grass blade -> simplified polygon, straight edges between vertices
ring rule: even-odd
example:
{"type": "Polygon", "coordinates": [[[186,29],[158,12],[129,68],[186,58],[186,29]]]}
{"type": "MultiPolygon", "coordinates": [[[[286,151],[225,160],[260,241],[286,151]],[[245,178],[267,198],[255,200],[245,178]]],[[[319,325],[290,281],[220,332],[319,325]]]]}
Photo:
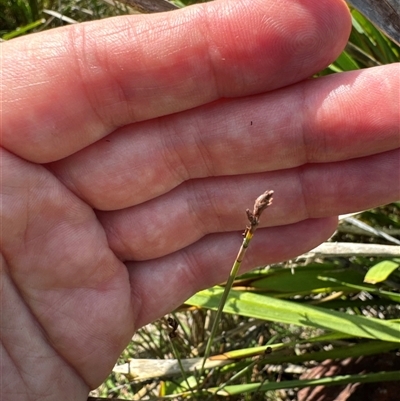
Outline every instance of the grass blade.
{"type": "MultiPolygon", "coordinates": [[[[250,293],[246,293],[232,290],[229,295],[224,310],[225,312],[250,317],[301,326],[315,327],[343,333],[358,337],[374,339],[385,341],[400,343],[400,324],[393,322],[353,315],[309,305],[299,304],[295,302],[277,299],[263,295],[250,293]]],[[[217,310],[218,305],[223,289],[217,287],[198,292],[186,302],[187,304],[217,310]]]]}

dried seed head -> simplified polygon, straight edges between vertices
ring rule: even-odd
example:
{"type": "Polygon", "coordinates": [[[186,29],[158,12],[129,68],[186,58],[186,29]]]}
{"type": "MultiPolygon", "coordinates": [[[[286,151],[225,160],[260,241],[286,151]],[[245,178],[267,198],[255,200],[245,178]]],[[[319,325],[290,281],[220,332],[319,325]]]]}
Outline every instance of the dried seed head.
{"type": "MultiPolygon", "coordinates": [[[[268,190],[258,197],[255,202],[253,212],[248,209],[246,209],[247,216],[251,226],[246,229],[247,230],[251,230],[251,232],[254,232],[255,228],[259,223],[259,219],[262,213],[267,207],[271,205],[274,191],[268,190]]],[[[246,230],[244,235],[248,232],[246,230]]]]}
{"type": "Polygon", "coordinates": [[[255,202],[254,207],[253,214],[254,216],[259,218],[261,214],[267,207],[271,205],[274,192],[273,190],[268,190],[258,197],[255,202]]]}

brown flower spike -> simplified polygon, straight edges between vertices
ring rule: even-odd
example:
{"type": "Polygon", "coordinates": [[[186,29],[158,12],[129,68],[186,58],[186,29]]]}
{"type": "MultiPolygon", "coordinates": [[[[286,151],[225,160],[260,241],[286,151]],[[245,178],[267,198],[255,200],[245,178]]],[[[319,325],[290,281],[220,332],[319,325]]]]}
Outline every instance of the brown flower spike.
{"type": "Polygon", "coordinates": [[[251,227],[246,227],[250,230],[252,230],[253,226],[255,228],[259,223],[259,219],[262,213],[266,208],[272,204],[272,200],[274,192],[273,190],[268,190],[258,197],[255,201],[253,212],[252,212],[248,209],[246,209],[247,216],[249,221],[251,225],[251,227]]]}

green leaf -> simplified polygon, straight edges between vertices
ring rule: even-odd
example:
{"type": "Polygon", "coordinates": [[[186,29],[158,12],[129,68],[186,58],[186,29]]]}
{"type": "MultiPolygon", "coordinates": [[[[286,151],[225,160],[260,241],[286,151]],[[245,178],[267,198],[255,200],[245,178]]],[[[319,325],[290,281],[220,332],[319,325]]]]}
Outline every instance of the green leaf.
{"type": "Polygon", "coordinates": [[[298,355],[289,353],[286,348],[303,343],[318,342],[316,337],[309,340],[298,341],[291,343],[282,343],[236,350],[226,351],[223,355],[230,359],[242,359],[251,357],[265,353],[266,348],[269,347],[272,349],[272,353],[265,356],[265,362],[271,364],[277,364],[290,363],[297,364],[309,361],[323,361],[329,359],[343,359],[351,357],[355,357],[379,354],[385,353],[393,350],[399,347],[398,343],[377,341],[373,340],[356,344],[345,345],[328,351],[324,351],[309,352],[298,355]],[[284,352],[278,352],[284,349],[284,352]]]}
{"type": "Polygon", "coordinates": [[[334,63],[335,68],[336,66],[336,70],[335,72],[347,71],[360,69],[359,65],[356,62],[346,51],[343,51],[334,63]]]}
{"type": "MultiPolygon", "coordinates": [[[[306,269],[300,266],[292,271],[288,269],[281,270],[260,279],[252,281],[250,285],[255,288],[264,290],[273,293],[309,293],[323,289],[325,290],[327,286],[326,282],[322,281],[319,276],[325,276],[335,278],[336,280],[349,282],[353,284],[362,284],[363,274],[357,271],[343,268],[317,269],[306,269]]],[[[342,284],[334,282],[336,283],[330,285],[330,291],[333,287],[335,291],[342,290],[342,284]]]]}
{"type": "Polygon", "coordinates": [[[308,361],[323,361],[329,359],[343,359],[352,357],[354,358],[362,356],[381,354],[391,351],[398,348],[398,343],[375,341],[368,341],[368,342],[336,348],[328,351],[323,351],[311,352],[298,355],[288,355],[279,352],[273,353],[265,357],[266,363],[275,364],[291,363],[296,364],[302,363],[308,361]]]}
{"type": "Polygon", "coordinates": [[[373,284],[379,283],[386,280],[392,272],[396,270],[399,266],[399,264],[393,261],[389,260],[385,260],[378,263],[369,269],[366,275],[365,274],[364,282],[368,283],[373,284]]]}
{"type": "Polygon", "coordinates": [[[385,296],[392,300],[396,302],[400,302],[400,294],[398,293],[382,290],[379,288],[374,287],[373,285],[355,285],[350,283],[339,281],[333,278],[320,276],[319,278],[322,280],[330,282],[337,282],[337,283],[347,287],[350,288],[356,289],[360,291],[364,291],[378,294],[382,296],[385,296]]]}
{"type": "Polygon", "coordinates": [[[8,40],[18,36],[20,36],[37,27],[45,23],[46,21],[45,19],[41,19],[26,25],[4,35],[3,35],[2,39],[4,40],[8,40]]]}
{"type": "MultiPolygon", "coordinates": [[[[231,290],[230,294],[224,308],[224,312],[266,320],[311,327],[321,328],[365,338],[378,339],[383,341],[400,342],[400,325],[392,322],[368,317],[351,315],[345,313],[297,303],[291,301],[281,300],[258,294],[248,293],[231,290]]],[[[223,291],[222,287],[216,287],[201,291],[189,299],[186,304],[193,305],[216,310],[223,291]]]]}
{"type": "Polygon", "coordinates": [[[206,391],[216,393],[221,396],[225,396],[248,393],[257,391],[262,392],[279,389],[296,388],[312,387],[321,385],[325,386],[336,385],[342,385],[352,383],[368,383],[384,381],[398,381],[400,376],[400,371],[393,371],[389,372],[385,372],[349,375],[326,377],[318,379],[294,380],[277,382],[257,383],[253,383],[247,384],[226,386],[223,390],[218,390],[218,388],[211,388],[206,391]]]}

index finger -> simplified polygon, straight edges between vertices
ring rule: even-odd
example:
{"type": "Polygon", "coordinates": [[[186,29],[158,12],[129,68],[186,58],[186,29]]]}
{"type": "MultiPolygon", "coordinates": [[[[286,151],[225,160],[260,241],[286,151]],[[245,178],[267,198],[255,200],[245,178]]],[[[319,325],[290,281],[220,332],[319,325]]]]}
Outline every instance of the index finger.
{"type": "Polygon", "coordinates": [[[350,27],[348,9],[343,0],[327,0],[323,2],[308,0],[269,2],[258,0],[221,0],[165,14],[121,17],[65,28],[15,40],[3,44],[3,124],[2,145],[12,152],[28,160],[41,163],[53,161],[67,156],[98,140],[123,125],[189,109],[222,97],[235,97],[268,91],[303,79],[320,70],[334,60],[346,43],[350,27]]]}

